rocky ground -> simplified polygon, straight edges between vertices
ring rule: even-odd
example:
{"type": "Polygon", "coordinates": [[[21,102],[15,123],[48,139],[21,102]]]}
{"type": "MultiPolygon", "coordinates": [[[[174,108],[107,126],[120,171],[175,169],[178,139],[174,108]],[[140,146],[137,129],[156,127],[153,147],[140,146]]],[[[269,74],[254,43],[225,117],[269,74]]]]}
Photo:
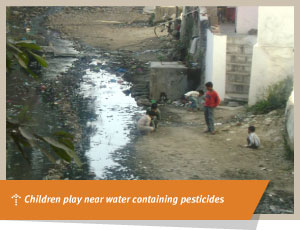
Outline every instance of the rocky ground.
{"type": "MultiPolygon", "coordinates": [[[[139,137],[133,149],[136,155],[136,163],[144,169],[148,179],[174,179],[193,180],[212,179],[216,180],[231,179],[241,180],[246,179],[263,179],[270,180],[269,186],[256,212],[261,213],[293,213],[293,205],[294,167],[293,161],[287,158],[283,139],[284,121],[284,111],[275,111],[265,115],[255,115],[248,113],[244,107],[236,107],[220,106],[215,113],[215,118],[217,134],[213,135],[204,134],[205,126],[203,111],[189,112],[183,107],[173,104],[159,105],[162,112],[162,118],[159,129],[151,135],[139,137]],[[258,151],[241,147],[246,144],[247,130],[248,125],[253,125],[257,128],[256,132],[261,139],[262,145],[258,151]]],[[[168,60],[174,60],[176,41],[169,38],[160,39],[155,37],[152,26],[148,24],[151,15],[144,14],[141,7],[126,7],[122,8],[100,7],[71,8],[67,7],[48,18],[46,25],[53,29],[60,31],[64,36],[77,42],[78,48],[89,46],[101,50],[105,56],[111,60],[110,68],[114,68],[116,72],[124,73],[124,79],[133,82],[132,94],[140,104],[148,105],[149,75],[149,61],[157,61],[162,54],[168,60]]]]}
{"type": "Polygon", "coordinates": [[[263,200],[257,210],[257,213],[291,213],[293,209],[293,194],[294,166],[292,161],[288,159],[286,152],[282,134],[284,130],[283,111],[274,111],[265,115],[255,115],[246,112],[244,107],[232,107],[220,106],[215,112],[216,135],[212,135],[203,133],[206,128],[203,112],[189,112],[185,108],[172,105],[161,106],[163,118],[159,128],[155,133],[140,138],[137,143],[135,148],[138,155],[138,159],[145,167],[146,172],[154,179],[208,180],[271,180],[263,200]],[[247,132],[247,127],[252,124],[257,128],[256,132],[260,138],[262,144],[261,148],[255,150],[242,147],[246,144],[247,132]]]}

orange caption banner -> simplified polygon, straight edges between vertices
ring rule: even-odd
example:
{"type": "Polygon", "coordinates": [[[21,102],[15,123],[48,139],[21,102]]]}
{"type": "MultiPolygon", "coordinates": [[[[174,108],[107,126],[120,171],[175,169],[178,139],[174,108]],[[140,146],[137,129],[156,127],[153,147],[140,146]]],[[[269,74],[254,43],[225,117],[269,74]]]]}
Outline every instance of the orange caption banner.
{"type": "Polygon", "coordinates": [[[171,181],[140,181],[135,181],[0,181],[0,208],[0,219],[5,220],[250,220],[264,192],[269,181],[265,180],[246,180],[192,181],[173,180],[171,181]]]}

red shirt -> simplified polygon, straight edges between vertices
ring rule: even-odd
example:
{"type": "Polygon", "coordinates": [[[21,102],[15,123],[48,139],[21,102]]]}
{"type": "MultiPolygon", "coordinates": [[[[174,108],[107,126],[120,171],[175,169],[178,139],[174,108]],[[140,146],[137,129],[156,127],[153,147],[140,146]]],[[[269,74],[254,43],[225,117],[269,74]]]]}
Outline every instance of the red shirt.
{"type": "Polygon", "coordinates": [[[212,90],[213,91],[208,91],[206,92],[205,105],[203,106],[210,107],[216,107],[220,104],[220,100],[219,96],[216,91],[212,90]]]}

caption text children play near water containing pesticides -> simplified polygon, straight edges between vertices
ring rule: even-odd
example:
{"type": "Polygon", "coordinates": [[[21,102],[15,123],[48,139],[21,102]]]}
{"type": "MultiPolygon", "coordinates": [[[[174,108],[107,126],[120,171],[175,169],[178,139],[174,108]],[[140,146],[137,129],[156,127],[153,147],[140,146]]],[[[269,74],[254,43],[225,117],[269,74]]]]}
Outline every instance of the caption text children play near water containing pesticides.
{"type": "Polygon", "coordinates": [[[198,204],[221,204],[225,202],[225,198],[221,196],[211,195],[184,196],[180,197],[174,197],[166,195],[162,196],[158,195],[154,196],[132,196],[134,197],[126,196],[90,196],[86,197],[69,195],[70,196],[59,196],[37,195],[26,195],[24,198],[24,203],[29,204],[61,204],[64,206],[69,205],[92,204],[166,204],[175,205],[198,204]]]}

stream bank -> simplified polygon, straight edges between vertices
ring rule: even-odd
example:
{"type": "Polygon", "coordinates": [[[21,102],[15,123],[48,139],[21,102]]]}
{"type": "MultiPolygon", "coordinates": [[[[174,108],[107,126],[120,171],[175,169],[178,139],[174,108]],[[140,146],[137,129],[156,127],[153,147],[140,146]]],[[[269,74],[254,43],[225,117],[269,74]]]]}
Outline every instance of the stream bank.
{"type": "MultiPolygon", "coordinates": [[[[129,81],[133,72],[140,76],[144,76],[147,69],[147,65],[134,59],[118,52],[109,52],[86,45],[77,41],[69,40],[58,32],[45,25],[45,19],[51,15],[60,11],[60,7],[56,9],[50,7],[46,9],[42,8],[43,16],[20,8],[13,9],[13,14],[19,16],[15,19],[21,19],[20,15],[26,11],[26,28],[22,28],[22,25],[12,25],[16,30],[11,31],[14,36],[22,33],[22,29],[30,28],[30,39],[36,39],[38,44],[42,44],[46,49],[46,59],[50,67],[42,70],[35,69],[40,75],[40,82],[36,82],[26,76],[16,76],[17,70],[11,74],[11,78],[7,82],[7,103],[8,116],[15,114],[21,106],[30,103],[32,120],[28,127],[41,134],[48,135],[55,131],[63,129],[75,135],[76,150],[83,163],[83,167],[80,169],[71,164],[62,163],[57,165],[50,164],[41,153],[33,151],[31,155],[32,165],[28,165],[8,139],[7,170],[7,179],[147,179],[147,175],[143,173],[143,167],[136,162],[132,145],[138,135],[135,125],[137,119],[143,112],[143,108],[138,105],[132,96],[132,85],[129,81]],[[40,92],[40,86],[47,87],[45,92],[40,92]],[[21,93],[19,89],[25,86],[26,90],[21,93]],[[32,16],[29,21],[28,16],[32,16]]],[[[135,84],[135,93],[141,97],[143,92],[147,93],[147,86],[135,84]]]]}

